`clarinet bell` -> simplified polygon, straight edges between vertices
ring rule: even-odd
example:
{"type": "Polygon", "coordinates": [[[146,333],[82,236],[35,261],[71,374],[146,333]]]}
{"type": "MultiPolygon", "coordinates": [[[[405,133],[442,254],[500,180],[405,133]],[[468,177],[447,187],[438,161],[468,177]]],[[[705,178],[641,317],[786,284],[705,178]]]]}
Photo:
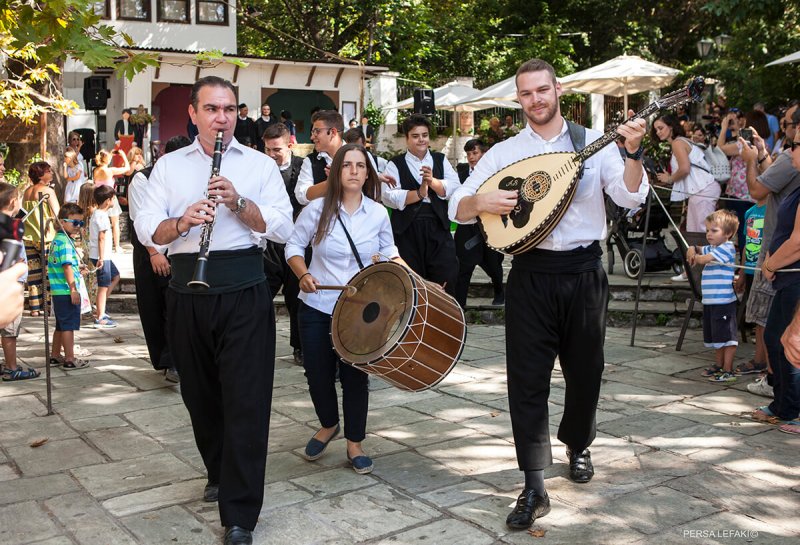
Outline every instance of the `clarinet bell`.
{"type": "Polygon", "coordinates": [[[187,283],[188,286],[196,291],[206,291],[210,286],[207,282],[207,266],[208,262],[206,258],[197,259],[196,266],[192,280],[187,283]]]}

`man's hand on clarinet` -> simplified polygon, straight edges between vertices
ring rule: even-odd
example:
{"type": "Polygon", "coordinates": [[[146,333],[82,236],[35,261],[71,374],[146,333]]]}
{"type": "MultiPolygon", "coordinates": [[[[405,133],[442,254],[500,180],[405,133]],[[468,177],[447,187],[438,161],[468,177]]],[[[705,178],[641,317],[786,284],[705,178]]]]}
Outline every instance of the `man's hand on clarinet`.
{"type": "MultiPolygon", "coordinates": [[[[633,154],[638,150],[645,135],[646,131],[646,123],[644,119],[638,117],[638,119],[626,121],[625,123],[619,125],[616,130],[619,135],[625,137],[625,147],[629,154],[633,154]]],[[[628,118],[632,117],[636,113],[632,110],[628,110],[628,118]]]]}
{"type": "Polygon", "coordinates": [[[485,212],[497,215],[507,215],[517,206],[518,198],[518,192],[507,190],[496,190],[479,196],[479,210],[485,212]]]}
{"type": "Polygon", "coordinates": [[[232,183],[227,178],[220,176],[209,179],[209,197],[215,200],[218,204],[222,204],[226,206],[232,211],[237,210],[237,202],[239,195],[232,183]]]}
{"type": "Polygon", "coordinates": [[[215,213],[215,206],[214,202],[208,199],[202,199],[188,207],[183,215],[178,220],[177,225],[177,229],[180,233],[184,233],[193,227],[212,221],[215,213]]]}

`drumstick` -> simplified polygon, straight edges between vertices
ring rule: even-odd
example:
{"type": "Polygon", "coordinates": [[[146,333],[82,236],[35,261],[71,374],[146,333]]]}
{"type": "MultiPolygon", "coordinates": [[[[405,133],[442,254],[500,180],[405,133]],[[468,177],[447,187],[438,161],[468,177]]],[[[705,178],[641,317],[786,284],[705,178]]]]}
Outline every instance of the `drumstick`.
{"type": "Polygon", "coordinates": [[[355,286],[345,285],[317,285],[314,287],[318,290],[330,290],[347,291],[349,296],[355,295],[358,291],[355,286]]]}

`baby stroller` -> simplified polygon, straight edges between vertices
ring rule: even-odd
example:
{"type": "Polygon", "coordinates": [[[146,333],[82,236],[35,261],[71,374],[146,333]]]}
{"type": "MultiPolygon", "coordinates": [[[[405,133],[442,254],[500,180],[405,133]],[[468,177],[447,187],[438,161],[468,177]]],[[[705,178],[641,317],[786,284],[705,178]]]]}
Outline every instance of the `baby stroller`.
{"type": "Polygon", "coordinates": [[[608,275],[613,274],[614,262],[614,249],[615,245],[622,261],[624,273],[631,279],[636,279],[642,271],[642,260],[644,258],[647,272],[655,272],[671,270],[676,274],[682,272],[682,260],[679,250],[669,251],[661,231],[669,225],[669,220],[662,208],[650,200],[650,216],[646,234],[644,231],[646,212],[644,208],[630,210],[618,206],[606,195],[606,211],[609,224],[609,232],[606,241],[608,260],[608,275]],[[645,243],[644,257],[642,248],[645,243]]]}

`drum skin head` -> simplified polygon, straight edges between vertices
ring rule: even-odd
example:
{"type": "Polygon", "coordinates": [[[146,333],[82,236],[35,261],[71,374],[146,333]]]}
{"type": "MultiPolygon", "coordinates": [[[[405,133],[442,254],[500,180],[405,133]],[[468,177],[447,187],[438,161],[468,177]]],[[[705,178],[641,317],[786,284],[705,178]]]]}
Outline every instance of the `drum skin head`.
{"type": "Polygon", "coordinates": [[[359,272],[348,284],[357,288],[357,292],[350,296],[346,290],[342,292],[334,309],[331,333],[333,346],[343,360],[354,365],[364,365],[378,360],[401,339],[415,311],[417,296],[414,286],[414,279],[395,264],[379,263],[370,266],[359,272]]]}
{"type": "Polygon", "coordinates": [[[577,175],[581,166],[580,161],[575,161],[576,154],[572,152],[559,152],[539,155],[518,161],[504,168],[486,180],[477,190],[477,194],[483,194],[499,189],[519,191],[520,197],[517,207],[508,215],[480,214],[481,227],[489,246],[496,250],[511,254],[521,253],[534,247],[547,237],[557,225],[570,203],[577,187],[577,175]]]}

